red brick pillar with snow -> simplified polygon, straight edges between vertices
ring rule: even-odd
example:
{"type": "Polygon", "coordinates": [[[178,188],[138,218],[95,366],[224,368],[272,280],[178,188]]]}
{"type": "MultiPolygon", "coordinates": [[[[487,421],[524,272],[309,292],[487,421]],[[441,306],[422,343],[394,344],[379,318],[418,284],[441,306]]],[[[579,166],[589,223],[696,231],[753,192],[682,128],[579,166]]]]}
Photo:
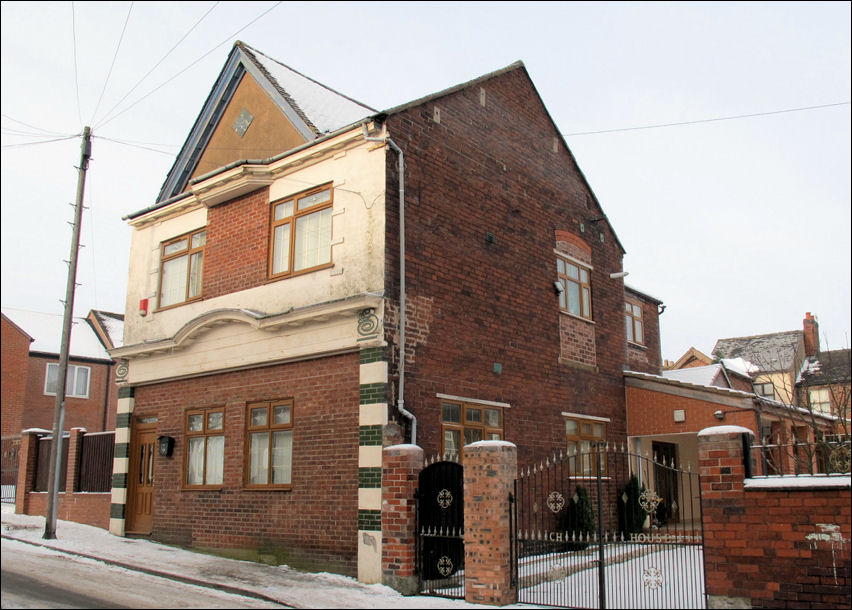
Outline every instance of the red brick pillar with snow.
{"type": "Polygon", "coordinates": [[[415,445],[406,444],[389,446],[383,449],[382,468],[382,507],[381,511],[382,527],[382,583],[406,595],[418,594],[418,578],[415,570],[416,518],[417,520],[415,494],[418,484],[418,476],[424,465],[423,449],[415,445]]]}
{"type": "Polygon", "coordinates": [[[709,607],[752,607],[750,593],[747,582],[753,575],[743,571],[738,563],[731,561],[732,548],[738,546],[736,555],[746,551],[748,522],[746,515],[744,444],[743,435],[747,435],[750,444],[754,433],[747,428],[738,426],[718,426],[704,429],[698,433],[698,452],[701,486],[701,500],[704,540],[704,559],[709,607]]]}
{"type": "Polygon", "coordinates": [[[19,461],[18,470],[18,476],[16,488],[16,506],[15,513],[20,514],[28,514],[29,506],[29,492],[33,489],[36,470],[38,453],[39,433],[25,429],[21,434],[21,442],[18,457],[19,461]]]}
{"type": "Polygon", "coordinates": [[[514,444],[503,441],[483,441],[464,446],[464,531],[465,553],[465,600],[470,603],[502,605],[517,603],[517,590],[512,581],[510,496],[514,491],[514,482],[517,477],[517,449],[514,444]]]}
{"type": "Polygon", "coordinates": [[[86,433],[86,428],[75,427],[71,428],[68,440],[68,454],[66,470],[66,475],[65,500],[70,502],[71,495],[77,491],[77,486],[79,482],[80,466],[80,462],[83,438],[86,433]]]}

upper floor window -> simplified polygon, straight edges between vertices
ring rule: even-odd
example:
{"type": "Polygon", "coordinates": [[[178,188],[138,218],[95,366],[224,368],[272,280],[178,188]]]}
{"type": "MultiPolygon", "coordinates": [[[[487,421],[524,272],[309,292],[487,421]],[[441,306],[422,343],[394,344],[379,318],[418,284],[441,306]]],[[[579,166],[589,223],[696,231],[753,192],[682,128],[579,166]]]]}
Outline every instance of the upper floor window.
{"type": "Polygon", "coordinates": [[[186,415],[186,433],[187,445],[185,471],[185,482],[187,487],[219,486],[223,483],[224,463],[224,409],[214,409],[189,411],[186,415]]]}
{"type": "Polygon", "coordinates": [[[559,296],[560,308],[564,311],[588,319],[592,319],[591,307],[590,269],[563,257],[557,257],[557,281],[562,287],[559,296]]]}
{"type": "MultiPolygon", "coordinates": [[[[67,368],[65,393],[66,397],[88,398],[89,394],[89,384],[91,371],[90,367],[69,364],[67,368]]],[[[44,393],[47,395],[55,395],[57,390],[57,383],[59,375],[59,367],[58,363],[47,363],[45,381],[44,393]]]]}
{"type": "Polygon", "coordinates": [[[812,411],[823,413],[831,413],[831,400],[829,388],[822,387],[824,388],[813,388],[809,389],[809,403],[812,411]]]}
{"type": "Polygon", "coordinates": [[[269,261],[269,277],[275,278],[317,268],[331,263],[332,215],[333,193],[330,185],[301,193],[273,202],[271,207],[269,261]]]}
{"type": "Polygon", "coordinates": [[[775,391],[773,383],[754,383],[753,386],[755,393],[760,396],[772,399],[776,398],[775,397],[775,391]]]}
{"type": "Polygon", "coordinates": [[[503,436],[503,416],[502,409],[484,405],[445,401],[442,406],[443,453],[448,454],[461,455],[462,446],[475,442],[485,440],[501,440],[503,436]]]}
{"type": "Polygon", "coordinates": [[[631,301],[625,301],[625,321],[627,338],[628,342],[644,345],[643,320],[643,310],[640,303],[631,301]]]}
{"type": "Polygon", "coordinates": [[[203,269],[203,255],[207,232],[203,229],[163,243],[161,251],[161,257],[159,307],[162,308],[196,299],[201,297],[203,269]]]}
{"type": "Polygon", "coordinates": [[[248,430],[247,457],[247,485],[253,487],[257,486],[268,487],[288,487],[292,481],[293,409],[292,400],[250,404],[248,408],[247,426],[248,430]]]}

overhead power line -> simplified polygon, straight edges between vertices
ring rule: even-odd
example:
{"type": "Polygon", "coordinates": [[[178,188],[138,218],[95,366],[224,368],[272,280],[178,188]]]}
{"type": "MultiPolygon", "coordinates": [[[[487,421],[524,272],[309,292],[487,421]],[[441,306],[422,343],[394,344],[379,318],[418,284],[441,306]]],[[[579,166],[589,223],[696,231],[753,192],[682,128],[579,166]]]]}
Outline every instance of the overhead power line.
{"type": "Polygon", "coordinates": [[[97,127],[103,124],[109,120],[111,120],[110,116],[113,111],[139,87],[156,68],[160,66],[165,59],[174,52],[174,51],[205,18],[221,3],[217,1],[201,16],[173,46],[163,56],[119,101],[105,114],[104,119],[97,127]]]}
{"type": "Polygon", "coordinates": [[[95,117],[98,111],[109,81],[113,69],[118,55],[132,10],[134,2],[131,2],[127,13],[122,31],[118,41],[110,67],[102,90],[91,118],[90,123],[93,123],[95,117]]]}
{"type": "Polygon", "coordinates": [[[568,133],[562,135],[566,137],[621,132],[687,125],[730,120],[757,117],[778,114],[810,110],[820,109],[850,104],[850,100],[842,102],[812,106],[748,114],[719,117],[687,121],[632,127],[610,129],[604,130],[568,133]]]}
{"type": "Polygon", "coordinates": [[[100,124],[101,127],[128,111],[173,80],[185,72],[232,39],[260,19],[273,10],[284,1],[280,0],[271,7],[263,12],[218,44],[181,70],[168,79],[123,110],[112,116],[112,117],[100,124]]]}

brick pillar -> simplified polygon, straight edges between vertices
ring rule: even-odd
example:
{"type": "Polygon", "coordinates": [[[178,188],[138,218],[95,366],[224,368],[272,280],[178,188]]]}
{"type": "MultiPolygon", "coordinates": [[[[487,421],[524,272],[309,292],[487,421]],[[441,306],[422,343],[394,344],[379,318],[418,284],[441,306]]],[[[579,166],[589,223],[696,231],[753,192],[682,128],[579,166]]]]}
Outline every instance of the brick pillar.
{"type": "Polygon", "coordinates": [[[514,444],[503,441],[483,441],[464,447],[465,545],[465,600],[470,603],[497,605],[513,604],[517,602],[517,589],[513,586],[511,578],[512,569],[510,504],[509,500],[517,474],[517,449],[514,444]]]}
{"type": "MultiPolygon", "coordinates": [[[[86,432],[86,428],[71,428],[68,443],[68,457],[66,469],[66,481],[65,494],[72,494],[76,492],[79,479],[79,473],[81,453],[83,438],[86,432]]],[[[70,499],[70,495],[65,496],[70,499]]]]}
{"type": "Polygon", "coordinates": [[[418,579],[415,571],[416,517],[416,504],[414,495],[418,485],[418,476],[423,467],[424,459],[422,447],[407,444],[384,447],[383,454],[382,483],[382,583],[398,591],[404,595],[413,595],[418,593],[418,579]]]}
{"type": "Polygon", "coordinates": [[[706,583],[709,608],[751,608],[751,600],[748,590],[742,583],[744,575],[739,573],[738,565],[730,561],[730,545],[746,539],[746,501],[744,487],[745,470],[742,434],[754,435],[748,428],[735,426],[721,426],[704,429],[698,435],[698,455],[700,471],[706,583]]]}
{"type": "Polygon", "coordinates": [[[18,514],[28,514],[29,506],[29,494],[33,487],[37,461],[39,436],[36,432],[24,430],[21,435],[21,442],[18,457],[18,476],[16,488],[16,507],[15,512],[18,514]]]}

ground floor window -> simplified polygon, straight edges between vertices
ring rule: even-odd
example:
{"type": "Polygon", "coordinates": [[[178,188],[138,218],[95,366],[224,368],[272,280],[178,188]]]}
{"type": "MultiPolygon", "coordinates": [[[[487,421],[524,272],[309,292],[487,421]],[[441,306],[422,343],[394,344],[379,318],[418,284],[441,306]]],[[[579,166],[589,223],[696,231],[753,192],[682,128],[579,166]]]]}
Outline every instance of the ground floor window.
{"type": "Polygon", "coordinates": [[[224,409],[213,409],[188,411],[186,415],[186,429],[187,447],[185,469],[185,483],[187,487],[218,487],[223,483],[224,460],[224,409]]]}
{"type": "Polygon", "coordinates": [[[288,488],[292,483],[293,410],[292,400],[282,400],[248,404],[247,421],[248,440],[247,445],[247,487],[288,488]]]}
{"type": "Polygon", "coordinates": [[[442,450],[444,454],[451,454],[461,456],[461,450],[464,445],[483,440],[503,440],[503,411],[500,407],[457,401],[444,400],[441,404],[442,408],[442,450]]]}
{"type": "MultiPolygon", "coordinates": [[[[575,473],[585,475],[596,475],[596,467],[594,447],[597,443],[606,441],[606,427],[609,420],[605,418],[599,418],[570,414],[562,414],[565,419],[566,447],[569,460],[573,455],[572,468],[575,473]]],[[[601,464],[602,472],[606,472],[606,452],[601,452],[601,464]]]]}

